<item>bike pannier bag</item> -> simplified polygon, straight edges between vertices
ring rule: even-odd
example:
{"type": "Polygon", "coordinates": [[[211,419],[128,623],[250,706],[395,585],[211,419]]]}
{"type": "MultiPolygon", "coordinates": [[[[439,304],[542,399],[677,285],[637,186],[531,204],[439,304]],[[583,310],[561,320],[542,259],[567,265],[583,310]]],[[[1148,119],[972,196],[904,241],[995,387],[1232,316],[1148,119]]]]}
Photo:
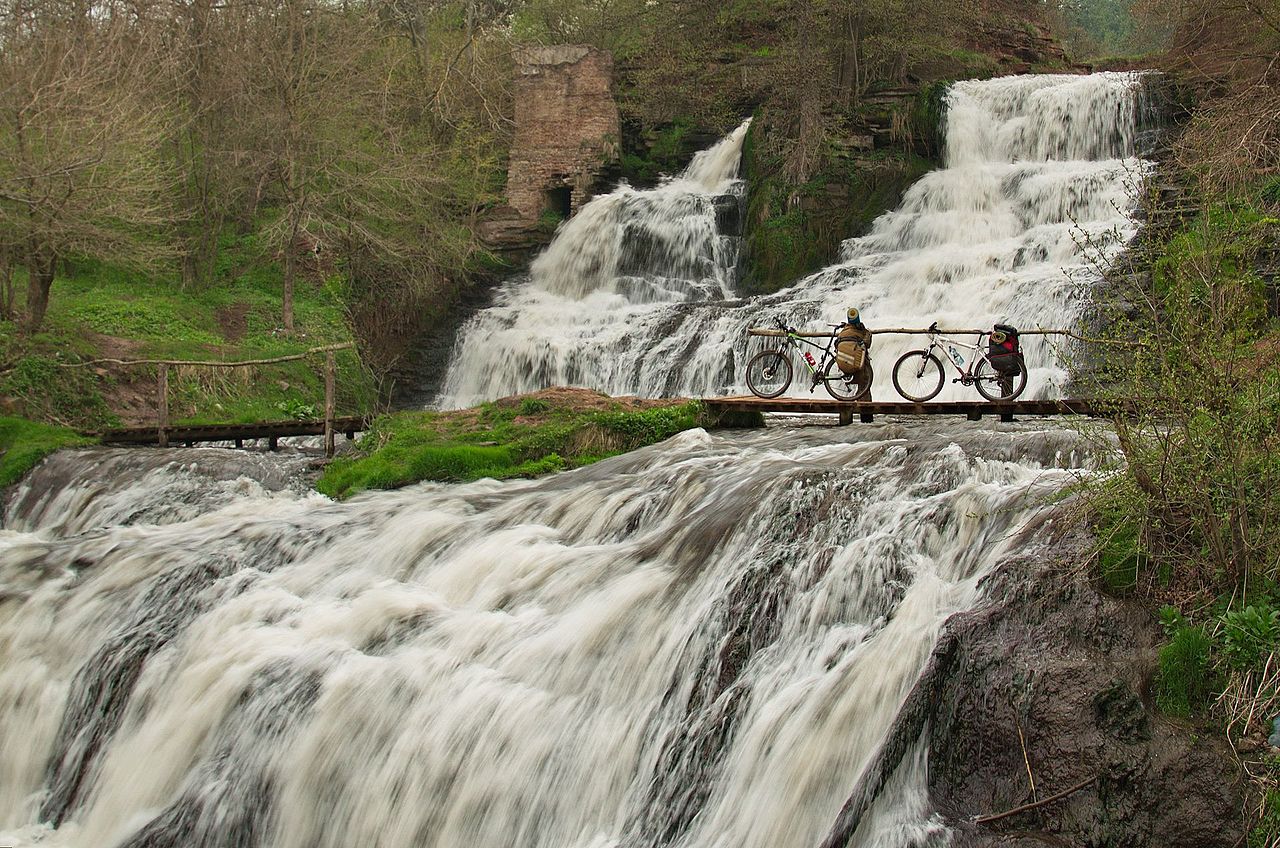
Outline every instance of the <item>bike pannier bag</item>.
{"type": "Polygon", "coordinates": [[[1019,356],[1020,351],[1018,331],[1015,327],[1004,324],[995,324],[994,330],[989,339],[988,357],[994,369],[1003,374],[1017,374],[1020,369],[1019,356]]]}
{"type": "Polygon", "coordinates": [[[844,375],[854,374],[862,368],[865,358],[865,350],[859,342],[860,335],[858,331],[850,326],[846,326],[837,333],[836,354],[836,364],[844,375]]]}

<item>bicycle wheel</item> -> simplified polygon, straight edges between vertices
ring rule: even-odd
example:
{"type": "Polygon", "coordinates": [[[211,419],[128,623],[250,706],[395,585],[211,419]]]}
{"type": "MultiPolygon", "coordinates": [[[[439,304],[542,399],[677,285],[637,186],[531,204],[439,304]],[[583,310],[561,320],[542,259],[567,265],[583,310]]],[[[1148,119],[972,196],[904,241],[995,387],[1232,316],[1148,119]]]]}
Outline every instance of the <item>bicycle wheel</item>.
{"type": "Polygon", "coordinates": [[[908,352],[898,359],[893,369],[893,384],[900,395],[908,400],[919,403],[930,400],[941,391],[945,376],[943,365],[937,357],[928,351],[922,349],[908,352]]]}
{"type": "Polygon", "coordinates": [[[746,378],[747,384],[752,393],[761,398],[775,398],[784,393],[791,383],[793,371],[789,358],[780,350],[766,350],[755,355],[748,363],[746,369],[746,378]]]}
{"type": "Polygon", "coordinates": [[[850,402],[860,400],[869,394],[873,378],[873,373],[870,361],[866,361],[864,367],[852,374],[846,375],[841,372],[836,361],[832,359],[828,363],[824,371],[823,380],[828,393],[836,400],[850,402]]]}
{"type": "Polygon", "coordinates": [[[1018,370],[1016,374],[1007,374],[994,370],[987,359],[979,360],[974,375],[976,388],[981,395],[988,400],[996,402],[1011,401],[1017,398],[1025,389],[1027,378],[1027,371],[1023,358],[1019,354],[1016,359],[1018,370]]]}

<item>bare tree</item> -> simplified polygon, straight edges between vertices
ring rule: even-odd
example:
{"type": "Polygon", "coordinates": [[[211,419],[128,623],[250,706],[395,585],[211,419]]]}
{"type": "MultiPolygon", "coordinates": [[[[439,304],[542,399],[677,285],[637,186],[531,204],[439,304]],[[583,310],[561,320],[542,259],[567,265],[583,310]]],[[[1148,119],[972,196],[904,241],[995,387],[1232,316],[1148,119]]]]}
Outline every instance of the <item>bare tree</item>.
{"type": "Polygon", "coordinates": [[[4,7],[0,24],[4,48],[0,53],[0,244],[27,276],[25,328],[32,332],[42,324],[59,260],[72,256],[92,256],[146,269],[157,267],[168,256],[163,241],[150,237],[174,218],[163,201],[172,174],[156,153],[164,137],[162,115],[146,97],[151,70],[128,50],[131,38],[126,21],[105,7],[92,16],[84,6],[52,0],[20,0],[4,7]]]}

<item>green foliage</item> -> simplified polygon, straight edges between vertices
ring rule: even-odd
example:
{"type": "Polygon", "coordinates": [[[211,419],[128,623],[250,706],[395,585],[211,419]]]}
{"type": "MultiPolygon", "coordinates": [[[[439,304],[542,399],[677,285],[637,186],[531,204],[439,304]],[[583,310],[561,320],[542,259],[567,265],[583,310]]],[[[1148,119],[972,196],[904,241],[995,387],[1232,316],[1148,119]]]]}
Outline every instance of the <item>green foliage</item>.
{"type": "Polygon", "coordinates": [[[1135,0],[1059,0],[1054,6],[1055,28],[1066,43],[1069,53],[1076,59],[1141,55],[1154,49],[1161,44],[1168,33],[1148,20],[1139,21],[1135,15],[1135,0]]]}
{"type": "Polygon", "coordinates": [[[19,418],[0,416],[0,487],[8,486],[17,482],[43,458],[61,448],[91,444],[92,440],[81,436],[69,428],[51,426],[19,418]]]}
{"type": "Polygon", "coordinates": [[[562,216],[557,210],[548,208],[543,210],[540,214],[536,224],[536,229],[543,233],[549,234],[554,232],[564,220],[562,216]]]}
{"type": "Polygon", "coordinates": [[[930,160],[903,151],[881,151],[854,157],[833,146],[827,150],[821,166],[805,184],[793,186],[782,173],[782,155],[771,150],[778,140],[765,138],[753,124],[744,153],[743,170],[750,182],[747,216],[748,223],[747,252],[750,270],[742,284],[747,293],[773,292],[828,264],[836,255],[842,240],[866,233],[874,219],[897,205],[906,189],[934,166],[930,160]]]}
{"type": "Polygon", "coordinates": [[[289,418],[301,420],[315,419],[319,417],[318,408],[313,404],[309,404],[296,397],[277,403],[276,408],[289,418]]]}
{"type": "Polygon", "coordinates": [[[1116,299],[1128,305],[1108,323],[1119,344],[1101,349],[1102,367],[1089,394],[1125,400],[1132,412],[1117,420],[1117,431],[1127,464],[1126,474],[1101,483],[1102,498],[1116,509],[1117,522],[1132,528],[1118,539],[1132,556],[1108,559],[1103,567],[1132,566],[1136,584],[1157,595],[1166,590],[1216,595],[1257,577],[1280,578],[1280,449],[1274,424],[1280,414],[1280,365],[1275,354],[1278,339],[1263,285],[1253,267],[1262,249],[1280,235],[1280,222],[1242,201],[1211,207],[1169,240],[1153,263],[1150,278],[1117,279],[1116,299]]]}
{"type": "Polygon", "coordinates": [[[1262,201],[1273,206],[1280,206],[1280,177],[1274,177],[1263,185],[1259,192],[1259,196],[1262,201]]]}
{"type": "Polygon", "coordinates": [[[1211,670],[1211,656],[1212,642],[1199,628],[1182,623],[1174,627],[1169,643],[1160,650],[1158,674],[1155,683],[1156,704],[1168,715],[1187,717],[1205,707],[1214,688],[1211,670]]]}
{"type": "Polygon", "coordinates": [[[1142,545],[1140,525],[1117,509],[1109,509],[1100,515],[1096,532],[1099,539],[1098,568],[1103,586],[1111,592],[1120,593],[1130,592],[1137,588],[1140,576],[1147,565],[1148,559],[1142,545]]]}
{"type": "MultiPolygon", "coordinates": [[[[183,291],[175,281],[148,279],[95,261],[68,264],[67,274],[57,279],[43,333],[23,337],[14,324],[0,322],[0,352],[11,365],[0,373],[0,395],[20,415],[91,430],[120,425],[117,411],[127,407],[145,416],[155,397],[155,367],[61,367],[65,363],[109,357],[123,359],[233,360],[270,358],[297,353],[318,346],[352,341],[340,299],[328,287],[299,286],[296,296],[297,333],[290,336],[279,332],[280,288],[278,268],[261,264],[261,250],[255,238],[225,236],[215,285],[183,291]]],[[[170,371],[170,414],[176,423],[232,423],[272,419],[316,409],[323,400],[322,356],[306,360],[242,369],[181,368],[170,371]]],[[[371,411],[378,403],[373,377],[352,350],[336,354],[339,414],[371,411]]]]}
{"type": "Polygon", "coordinates": [[[536,395],[514,401],[489,403],[465,412],[403,412],[380,417],[359,445],[358,455],[341,458],[330,464],[316,485],[319,491],[333,498],[344,498],[364,489],[394,488],[426,480],[457,482],[485,478],[529,477],[575,467],[661,440],[696,425],[699,404],[691,403],[637,410],[583,411],[536,395]]]}
{"type": "Polygon", "coordinates": [[[42,352],[21,356],[12,367],[0,374],[0,397],[8,398],[11,406],[26,416],[86,429],[95,429],[113,424],[116,418],[106,404],[98,376],[88,368],[65,368],[55,352],[47,353],[42,352]]]}
{"type": "Polygon", "coordinates": [[[1262,812],[1257,822],[1248,837],[1247,848],[1272,848],[1280,843],[1280,791],[1268,789],[1265,794],[1262,812]]]}
{"type": "Polygon", "coordinates": [[[520,401],[519,412],[521,416],[530,416],[545,412],[551,408],[551,405],[544,399],[533,397],[525,397],[520,401]]]}
{"type": "Polygon", "coordinates": [[[1265,604],[1251,605],[1240,609],[1228,611],[1223,618],[1223,652],[1226,663],[1238,670],[1247,670],[1259,664],[1280,645],[1280,611],[1265,604]]]}
{"type": "Polygon", "coordinates": [[[597,413],[590,419],[592,423],[624,438],[624,443],[632,447],[658,442],[697,425],[699,406],[696,402],[671,406],[659,407],[636,411],[614,411],[597,413]]]}

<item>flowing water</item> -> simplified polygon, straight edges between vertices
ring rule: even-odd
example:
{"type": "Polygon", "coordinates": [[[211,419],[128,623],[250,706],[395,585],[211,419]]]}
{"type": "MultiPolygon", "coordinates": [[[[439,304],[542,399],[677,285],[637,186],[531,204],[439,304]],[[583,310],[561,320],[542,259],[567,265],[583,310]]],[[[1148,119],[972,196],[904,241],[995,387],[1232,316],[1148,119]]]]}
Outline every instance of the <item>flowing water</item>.
{"type": "MultiPolygon", "coordinates": [[[[272,460],[223,449],[65,452],[44,463],[6,501],[0,542],[0,845],[100,848],[294,848],[520,846],[540,848],[816,848],[830,835],[848,798],[862,794],[880,751],[948,616],[980,602],[983,576],[1010,557],[1040,554],[1053,494],[1094,467],[1086,440],[1050,424],[979,425],[929,421],[711,434],[696,429],[644,450],[536,481],[424,485],[332,503],[305,486],[306,457],[272,460]]],[[[1124,180],[1144,167],[1133,158],[1135,76],[1023,78],[957,85],[950,98],[947,168],[927,177],[836,265],[775,297],[731,301],[736,246],[725,230],[743,189],[734,176],[745,126],[655,193],[622,189],[583,210],[534,268],[532,281],[511,286],[464,338],[450,384],[455,403],[552,382],[584,382],[617,392],[663,393],[735,387],[745,327],[776,311],[815,321],[853,299],[880,325],[920,316],[967,323],[986,315],[1044,324],[1078,316],[1091,283],[1079,234],[1110,252],[1131,231],[1124,180]]],[[[950,834],[929,805],[927,740],[921,737],[896,768],[849,844],[866,848],[945,846],[950,834]]],[[[1050,357],[1032,353],[1039,385],[1061,377],[1050,357]]]]}
{"type": "MultiPolygon", "coordinates": [[[[944,167],[927,175],[908,191],[900,207],[877,220],[868,235],[845,242],[840,261],[776,295],[738,300],[715,297],[732,279],[711,272],[710,206],[715,183],[734,174],[744,127],[716,147],[717,171],[700,162],[702,191],[685,179],[648,193],[624,189],[590,203],[562,229],[529,277],[513,281],[499,292],[495,306],[475,316],[461,334],[438,405],[448,408],[552,385],[579,385],[615,394],[702,396],[745,392],[743,366],[750,348],[745,330],[780,315],[796,326],[822,329],[823,321],[838,322],[848,305],[859,306],[869,327],[989,327],[999,320],[1024,328],[1078,328],[1100,270],[1134,235],[1135,190],[1150,165],[1135,155],[1142,114],[1142,75],[1129,73],[1013,77],[955,84],[947,95],[944,167]],[[692,206],[705,210],[685,242],[667,237],[660,261],[643,264],[650,238],[632,236],[681,226],[692,206]],[[618,271],[629,244],[640,254],[618,271]]],[[[1029,368],[1027,398],[1060,396],[1067,381],[1061,346],[1030,337],[1024,347],[1029,368]]],[[[877,337],[874,353],[876,398],[896,397],[890,381],[892,363],[921,337],[877,337]]],[[[977,397],[972,389],[948,385],[939,399],[977,397]]],[[[809,390],[797,380],[791,395],[809,390]]]]}
{"type": "MultiPolygon", "coordinates": [[[[716,435],[693,430],[661,445],[541,481],[420,486],[337,504],[276,479],[248,482],[260,472],[231,450],[69,453],[42,467],[10,503],[0,541],[0,748],[0,844],[88,846],[542,846],[596,848],[655,846],[816,847],[828,833],[915,680],[947,615],[975,603],[981,578],[1003,558],[1037,544],[1022,528],[1051,494],[1090,465],[1075,435],[1030,424],[983,428],[886,424],[716,435]],[[41,492],[54,485],[72,510],[53,509],[41,492]]],[[[897,848],[946,844],[946,831],[927,808],[927,760],[921,747],[900,766],[854,843],[897,848]]]]}

